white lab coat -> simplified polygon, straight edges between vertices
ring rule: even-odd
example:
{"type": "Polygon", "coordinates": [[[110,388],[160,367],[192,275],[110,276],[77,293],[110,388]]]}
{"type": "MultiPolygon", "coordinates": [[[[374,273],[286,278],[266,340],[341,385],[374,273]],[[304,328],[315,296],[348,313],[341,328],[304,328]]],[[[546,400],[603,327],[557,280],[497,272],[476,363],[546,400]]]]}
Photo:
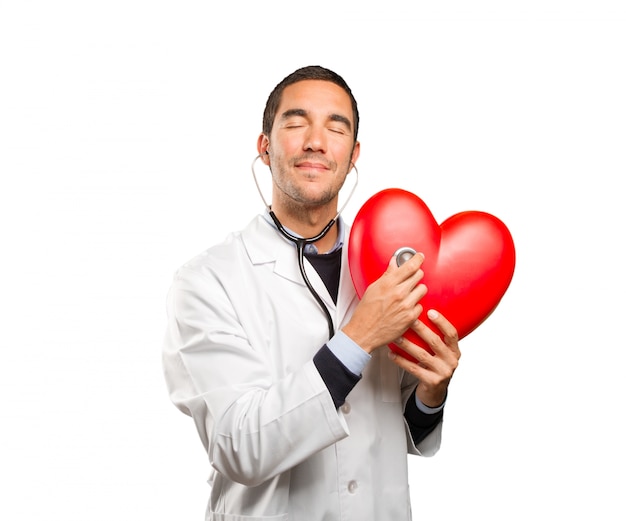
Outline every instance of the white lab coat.
{"type": "MultiPolygon", "coordinates": [[[[354,521],[402,521],[411,519],[407,470],[407,452],[429,456],[438,451],[441,435],[441,424],[416,448],[413,444],[403,417],[404,402],[411,397],[416,382],[407,378],[386,356],[386,349],[378,349],[345,403],[338,411],[311,358],[327,340],[328,327],[323,313],[301,279],[294,244],[283,238],[260,214],[243,230],[191,260],[177,271],[168,298],[168,326],[163,355],[165,376],[173,403],[182,411],[192,416],[212,466],[210,479],[211,491],[206,519],[216,521],[314,521],[331,520],[354,521]]],[[[309,279],[330,310],[337,330],[346,323],[358,301],[349,274],[346,245],[344,245],[338,302],[335,306],[319,276],[308,262],[306,268],[309,279]]]]}

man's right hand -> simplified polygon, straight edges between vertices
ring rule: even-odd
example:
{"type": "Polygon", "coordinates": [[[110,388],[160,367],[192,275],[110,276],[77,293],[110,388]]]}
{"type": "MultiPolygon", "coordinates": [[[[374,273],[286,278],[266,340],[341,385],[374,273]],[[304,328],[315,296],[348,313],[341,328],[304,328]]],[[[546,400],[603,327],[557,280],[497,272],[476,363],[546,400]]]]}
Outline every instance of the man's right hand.
{"type": "Polygon", "coordinates": [[[418,318],[422,311],[422,307],[418,302],[427,294],[427,287],[419,282],[423,279],[424,274],[421,268],[424,258],[423,254],[418,253],[399,267],[397,266],[395,256],[391,258],[387,269],[379,279],[369,285],[356,308],[350,322],[341,330],[369,354],[379,347],[385,346],[401,337],[406,331],[418,318]]]}

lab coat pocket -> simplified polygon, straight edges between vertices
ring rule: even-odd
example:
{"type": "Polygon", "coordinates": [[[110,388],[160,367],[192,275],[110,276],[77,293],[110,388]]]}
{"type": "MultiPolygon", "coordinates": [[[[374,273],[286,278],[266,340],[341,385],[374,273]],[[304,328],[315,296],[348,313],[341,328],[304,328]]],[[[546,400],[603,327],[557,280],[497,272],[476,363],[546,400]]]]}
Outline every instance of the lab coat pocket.
{"type": "Polygon", "coordinates": [[[400,368],[387,357],[386,353],[380,353],[380,351],[384,351],[384,349],[377,350],[380,362],[381,378],[382,402],[401,402],[400,376],[400,368]]]}

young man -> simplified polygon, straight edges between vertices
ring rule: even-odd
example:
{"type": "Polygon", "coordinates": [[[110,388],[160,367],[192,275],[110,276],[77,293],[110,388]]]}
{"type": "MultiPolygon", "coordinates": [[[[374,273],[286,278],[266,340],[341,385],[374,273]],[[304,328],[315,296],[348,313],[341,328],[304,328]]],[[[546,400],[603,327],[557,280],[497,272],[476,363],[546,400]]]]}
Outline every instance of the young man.
{"type": "Polygon", "coordinates": [[[433,309],[428,313],[444,339],[418,321],[426,289],[421,282],[423,257],[418,254],[400,266],[391,258],[387,271],[358,299],[352,285],[347,262],[348,226],[337,215],[338,193],[359,156],[357,104],[349,87],[337,73],[314,65],[299,69],[280,82],[269,96],[257,145],[260,160],[270,168],[273,182],[271,210],[255,217],[247,227],[188,262],[177,272],[168,297],[169,324],[164,349],[165,375],[174,405],[193,418],[211,464],[211,492],[206,519],[224,521],[247,520],[314,521],[319,520],[392,521],[411,520],[406,453],[431,456],[439,449],[444,400],[460,356],[456,329],[433,309]],[[427,341],[434,355],[400,337],[410,328],[427,341]],[[386,344],[396,340],[419,364],[392,354],[386,344]],[[316,237],[331,222],[328,232],[306,245],[295,238],[316,237]]]}

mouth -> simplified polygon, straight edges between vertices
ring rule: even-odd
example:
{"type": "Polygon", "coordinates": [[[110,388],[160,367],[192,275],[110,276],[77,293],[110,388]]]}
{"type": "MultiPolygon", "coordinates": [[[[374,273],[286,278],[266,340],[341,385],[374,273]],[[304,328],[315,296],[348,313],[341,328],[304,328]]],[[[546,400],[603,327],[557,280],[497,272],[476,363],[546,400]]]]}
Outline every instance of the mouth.
{"type": "Polygon", "coordinates": [[[328,168],[327,168],[323,165],[311,163],[305,163],[297,165],[298,170],[302,170],[308,172],[322,173],[328,171],[328,168]]]}
{"type": "Polygon", "coordinates": [[[317,172],[324,172],[330,170],[330,168],[328,164],[322,161],[316,160],[302,160],[295,162],[295,167],[299,169],[308,171],[317,172]]]}

